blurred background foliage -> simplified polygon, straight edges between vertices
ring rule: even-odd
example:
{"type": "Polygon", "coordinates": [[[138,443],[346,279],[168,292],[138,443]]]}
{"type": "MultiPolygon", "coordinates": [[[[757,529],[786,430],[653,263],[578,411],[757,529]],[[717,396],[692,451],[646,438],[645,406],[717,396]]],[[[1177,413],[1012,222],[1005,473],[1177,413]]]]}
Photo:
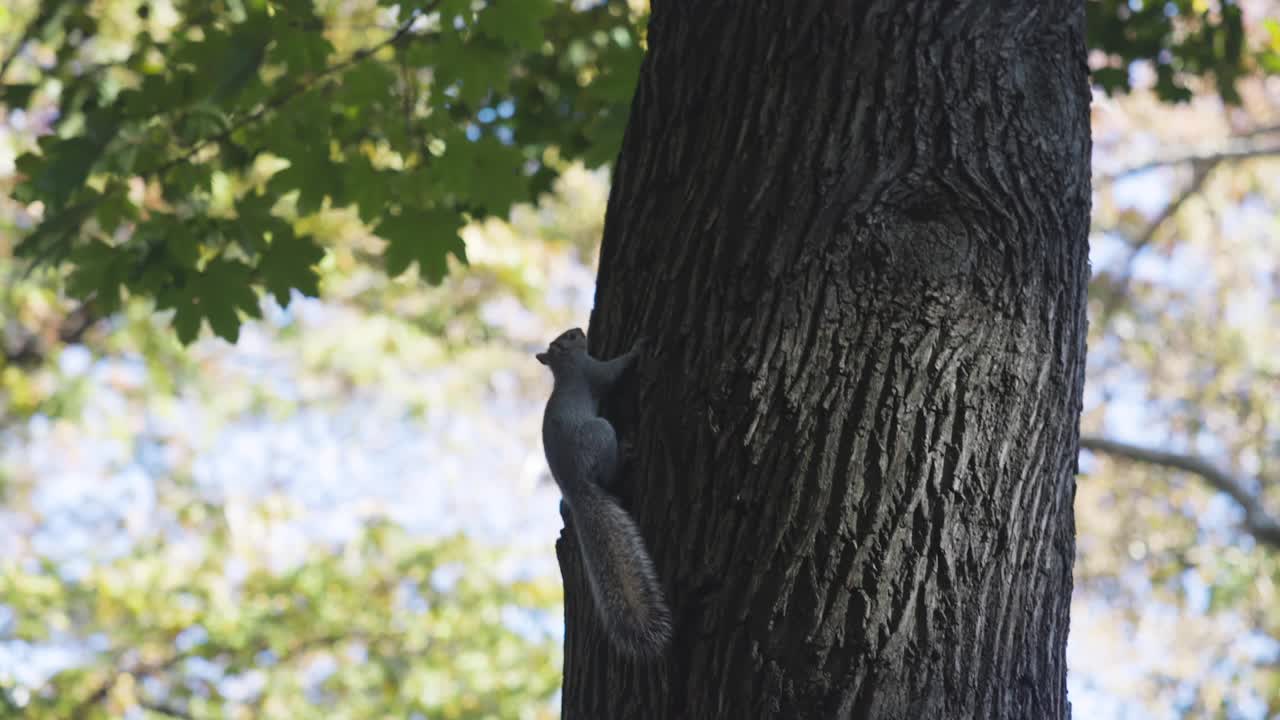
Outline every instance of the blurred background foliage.
{"type": "MultiPolygon", "coordinates": [[[[17,0],[0,7],[0,668],[0,717],[60,718],[532,718],[556,716],[562,623],[553,541],[561,525],[539,447],[538,422],[549,379],[529,355],[562,328],[587,322],[611,162],[619,145],[645,39],[646,2],[267,0],[17,0]]],[[[1280,42],[1280,2],[1087,2],[1094,82],[1095,180],[1090,355],[1077,512],[1079,535],[1070,658],[1070,695],[1080,718],[1280,718],[1280,42]]]]}

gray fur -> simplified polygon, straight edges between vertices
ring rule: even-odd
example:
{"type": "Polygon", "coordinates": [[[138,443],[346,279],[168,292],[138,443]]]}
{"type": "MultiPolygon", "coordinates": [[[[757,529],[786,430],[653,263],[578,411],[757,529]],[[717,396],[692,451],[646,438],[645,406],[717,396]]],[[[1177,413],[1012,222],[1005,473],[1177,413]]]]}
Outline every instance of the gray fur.
{"type": "Polygon", "coordinates": [[[623,356],[603,363],[587,354],[585,334],[576,327],[560,335],[537,359],[552,369],[556,381],[543,418],[543,441],[548,463],[567,503],[599,617],[615,646],[629,655],[646,658],[659,656],[672,639],[672,621],[654,567],[635,522],[604,489],[613,485],[618,465],[618,439],[611,424],[599,415],[600,400],[639,354],[641,342],[623,356]]]}

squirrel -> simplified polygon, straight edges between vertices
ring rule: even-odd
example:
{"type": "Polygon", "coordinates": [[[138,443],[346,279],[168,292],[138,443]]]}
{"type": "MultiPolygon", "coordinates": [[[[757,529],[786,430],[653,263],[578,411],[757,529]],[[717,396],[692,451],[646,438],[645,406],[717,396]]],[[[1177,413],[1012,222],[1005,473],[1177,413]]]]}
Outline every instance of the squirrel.
{"type": "Polygon", "coordinates": [[[639,355],[645,342],[642,338],[625,355],[603,362],[588,355],[586,335],[579,327],[562,332],[536,359],[554,372],[554,386],[544,413],[542,432],[545,453],[551,472],[562,492],[561,512],[574,530],[599,618],[616,649],[636,658],[653,658],[661,654],[672,638],[672,620],[657,575],[636,523],[606,490],[614,484],[619,464],[617,435],[612,425],[599,414],[600,401],[639,355]]]}

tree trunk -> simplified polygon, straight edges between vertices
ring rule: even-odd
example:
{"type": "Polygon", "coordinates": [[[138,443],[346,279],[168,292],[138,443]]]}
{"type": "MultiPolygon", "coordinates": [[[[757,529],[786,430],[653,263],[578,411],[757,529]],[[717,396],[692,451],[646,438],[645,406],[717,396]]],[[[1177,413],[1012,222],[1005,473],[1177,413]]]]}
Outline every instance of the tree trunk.
{"type": "Polygon", "coordinates": [[[656,347],[606,411],[634,448],[618,496],[641,526],[676,617],[675,642],[664,659],[647,665],[615,654],[600,630],[572,540],[558,544],[566,588],[565,718],[669,718],[1032,718],[1068,718],[1065,657],[1074,547],[1073,496],[1085,354],[1090,139],[1083,0],[690,1],[654,0],[645,60],[611,194],[590,335],[593,355],[613,357],[644,333],[656,347]]]}

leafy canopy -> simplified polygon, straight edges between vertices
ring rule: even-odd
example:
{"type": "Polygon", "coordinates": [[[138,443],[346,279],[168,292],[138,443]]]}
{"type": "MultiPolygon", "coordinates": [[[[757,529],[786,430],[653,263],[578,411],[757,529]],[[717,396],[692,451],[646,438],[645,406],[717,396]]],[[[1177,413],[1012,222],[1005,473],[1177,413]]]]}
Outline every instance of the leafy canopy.
{"type": "MultiPolygon", "coordinates": [[[[68,291],[108,315],[126,295],[155,299],[157,308],[173,310],[173,325],[183,343],[196,338],[203,324],[232,342],[244,316],[257,316],[259,290],[286,304],[293,291],[313,296],[319,292],[315,264],[325,255],[326,239],[295,231],[296,219],[329,207],[354,207],[371,232],[386,242],[381,261],[393,276],[415,267],[425,280],[437,283],[452,262],[467,260],[457,230],[468,220],[505,211],[544,190],[569,160],[597,167],[612,159],[619,146],[643,48],[644,3],[483,0],[317,3],[307,0],[177,0],[162,20],[145,1],[135,7],[139,19],[116,58],[90,61],[97,37],[112,18],[108,3],[44,2],[30,9],[25,42],[6,62],[0,101],[11,110],[53,109],[51,131],[17,161],[16,197],[38,213],[39,223],[17,249],[30,262],[68,269],[68,291]],[[35,59],[34,45],[53,50],[35,59]]],[[[1235,100],[1235,79],[1254,66],[1280,68],[1280,25],[1272,48],[1246,49],[1241,10],[1235,2],[1089,0],[1089,42],[1103,57],[1094,79],[1107,91],[1127,90],[1130,62],[1147,59],[1156,69],[1160,96],[1174,101],[1188,98],[1187,78],[1211,75],[1224,99],[1235,100]]]]}
{"type": "Polygon", "coordinates": [[[75,3],[32,19],[31,33],[57,51],[49,68],[26,67],[24,82],[5,85],[0,103],[32,111],[50,105],[54,130],[17,161],[16,197],[39,212],[40,222],[16,250],[34,262],[69,267],[68,290],[106,314],[116,310],[125,294],[154,298],[159,309],[173,309],[173,325],[183,343],[194,340],[204,322],[219,336],[235,341],[242,316],[258,316],[257,289],[267,290],[285,304],[294,290],[314,297],[324,239],[296,232],[293,221],[327,207],[351,207],[386,244],[382,258],[389,273],[399,275],[415,264],[425,280],[439,282],[451,257],[466,262],[458,230],[468,220],[499,213],[547,188],[560,169],[574,159],[601,166],[617,149],[641,53],[639,22],[625,2],[604,2],[580,11],[554,0],[349,3],[324,18],[308,0],[178,1],[176,17],[166,24],[153,20],[146,3],[139,5],[140,22],[121,58],[86,66],[83,61],[108,14],[95,4],[75,3]]]}
{"type": "MultiPolygon", "coordinates": [[[[34,692],[0,677],[0,717],[114,719],[145,708],[148,717],[446,718],[455,720],[550,717],[559,683],[559,647],[553,634],[542,629],[536,617],[552,618],[561,594],[555,581],[503,580],[489,570],[499,562],[496,553],[459,538],[440,541],[415,541],[394,525],[375,521],[356,540],[338,549],[312,549],[302,561],[280,573],[223,525],[202,534],[202,542],[143,545],[114,562],[97,565],[79,582],[67,581],[54,566],[0,560],[0,597],[8,611],[8,640],[39,646],[65,641],[69,626],[92,638],[71,667],[60,670],[34,692]],[[498,619],[523,607],[528,627],[516,632],[498,619]],[[238,563],[246,570],[239,580],[228,577],[228,563],[238,563]]],[[[207,526],[216,508],[190,507],[207,526]]],[[[271,510],[255,509],[250,515],[269,525],[271,510]]]]}

